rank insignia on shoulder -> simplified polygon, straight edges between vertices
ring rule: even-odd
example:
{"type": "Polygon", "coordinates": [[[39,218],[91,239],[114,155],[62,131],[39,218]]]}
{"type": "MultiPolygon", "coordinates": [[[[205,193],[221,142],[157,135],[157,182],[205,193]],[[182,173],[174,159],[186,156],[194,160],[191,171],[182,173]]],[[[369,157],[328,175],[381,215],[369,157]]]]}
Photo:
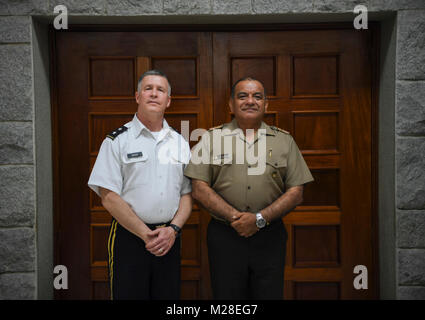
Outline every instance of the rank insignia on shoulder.
{"type": "Polygon", "coordinates": [[[286,134],[290,134],[289,132],[282,129],[274,126],[270,126],[273,130],[281,132],[286,134]]]}
{"type": "Polygon", "coordinates": [[[119,135],[124,132],[128,130],[128,127],[127,127],[123,125],[123,126],[117,129],[115,129],[115,130],[108,134],[107,135],[106,137],[111,139],[112,140],[113,140],[119,135]]]}
{"type": "Polygon", "coordinates": [[[224,125],[225,124],[221,124],[221,125],[216,126],[209,129],[207,130],[210,131],[211,131],[215,129],[222,129],[224,125]]]}

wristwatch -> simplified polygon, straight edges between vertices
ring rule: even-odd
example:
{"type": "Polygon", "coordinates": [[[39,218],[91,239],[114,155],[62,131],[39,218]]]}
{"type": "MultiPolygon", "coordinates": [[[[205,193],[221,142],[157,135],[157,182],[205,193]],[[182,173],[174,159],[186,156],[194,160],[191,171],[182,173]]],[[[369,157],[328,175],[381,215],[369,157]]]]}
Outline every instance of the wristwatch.
{"type": "Polygon", "coordinates": [[[260,229],[264,228],[267,224],[267,222],[264,218],[260,212],[256,214],[256,226],[260,229]]]}
{"type": "Polygon", "coordinates": [[[176,233],[176,237],[180,236],[181,234],[181,228],[174,224],[170,224],[169,226],[174,229],[174,230],[176,233]]]}

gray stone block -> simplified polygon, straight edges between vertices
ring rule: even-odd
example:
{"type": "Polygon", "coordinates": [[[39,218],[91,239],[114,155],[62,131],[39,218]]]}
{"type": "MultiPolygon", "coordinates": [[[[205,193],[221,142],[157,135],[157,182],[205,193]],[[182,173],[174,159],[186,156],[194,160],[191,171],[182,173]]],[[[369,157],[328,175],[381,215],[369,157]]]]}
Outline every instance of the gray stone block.
{"type": "Polygon", "coordinates": [[[285,1],[279,0],[253,0],[253,12],[259,14],[272,14],[294,12],[313,12],[313,1],[305,0],[289,0],[285,1]]]}
{"type": "Polygon", "coordinates": [[[0,90],[1,94],[0,105],[0,121],[27,120],[32,120],[33,114],[33,101],[31,53],[30,45],[21,44],[23,45],[0,45],[0,90]]]}
{"type": "Polygon", "coordinates": [[[398,252],[398,275],[399,285],[404,285],[425,286],[425,249],[400,249],[398,252]]]}
{"type": "Polygon", "coordinates": [[[33,122],[0,122],[0,164],[33,164],[33,122]]]}
{"type": "Polygon", "coordinates": [[[408,248],[412,248],[419,247],[425,248],[425,210],[421,210],[405,211],[397,210],[397,235],[398,247],[408,248]]]}
{"type": "Polygon", "coordinates": [[[0,0],[0,15],[29,15],[44,14],[48,14],[48,0],[0,0]]]}
{"type": "Polygon", "coordinates": [[[399,11],[397,22],[398,26],[397,35],[397,51],[396,74],[397,79],[402,80],[425,80],[425,10],[415,10],[413,11],[399,11]]]}
{"type": "Polygon", "coordinates": [[[411,209],[425,209],[425,138],[397,138],[396,143],[396,180],[397,208],[406,210],[411,209]]]}
{"type": "Polygon", "coordinates": [[[36,282],[34,273],[5,273],[0,275],[0,300],[28,300],[35,299],[36,291],[36,282]]]}
{"type": "Polygon", "coordinates": [[[35,213],[34,168],[33,166],[0,166],[0,188],[1,192],[0,201],[0,226],[6,227],[27,226],[34,226],[35,213]]]}
{"type": "Polygon", "coordinates": [[[211,4],[209,0],[164,0],[164,13],[169,14],[207,14],[211,12],[211,4]]]}
{"type": "Polygon", "coordinates": [[[397,81],[396,90],[396,131],[398,135],[409,135],[418,136],[420,135],[425,136],[425,81],[397,81]]]}
{"type": "Polygon", "coordinates": [[[8,228],[6,229],[0,229],[0,273],[9,272],[27,272],[35,270],[35,238],[34,229],[30,228],[8,228]]]}
{"type": "Polygon", "coordinates": [[[252,14],[251,0],[213,0],[213,14],[252,14]]]}
{"type": "Polygon", "coordinates": [[[425,9],[425,1],[421,0],[368,0],[367,7],[369,11],[392,11],[412,9],[425,9]]]}
{"type": "Polygon", "coordinates": [[[31,22],[29,17],[22,17],[7,16],[3,17],[0,17],[0,43],[16,43],[29,42],[31,41],[30,26],[31,22]]]}
{"type": "MultiPolygon", "coordinates": [[[[367,2],[363,0],[346,0],[342,1],[328,0],[315,0],[313,3],[313,10],[316,12],[327,12],[332,13],[349,12],[353,12],[354,8],[358,5],[365,5],[367,8],[367,2]]],[[[353,17],[354,19],[354,15],[353,13],[353,17]]]]}
{"type": "MultiPolygon", "coordinates": [[[[54,8],[58,5],[64,5],[67,9],[69,15],[77,14],[82,15],[98,15],[105,14],[106,10],[106,5],[105,0],[93,0],[89,1],[85,0],[50,0],[49,12],[54,13],[54,8]]],[[[53,14],[56,15],[58,14],[53,14]]]]}
{"type": "Polygon", "coordinates": [[[162,5],[163,7],[162,1],[152,0],[106,0],[106,11],[107,15],[114,15],[137,16],[143,14],[157,14],[162,12],[162,5]]]}
{"type": "Polygon", "coordinates": [[[398,299],[403,300],[425,300],[425,287],[415,286],[400,286],[402,287],[398,287],[398,299]]]}

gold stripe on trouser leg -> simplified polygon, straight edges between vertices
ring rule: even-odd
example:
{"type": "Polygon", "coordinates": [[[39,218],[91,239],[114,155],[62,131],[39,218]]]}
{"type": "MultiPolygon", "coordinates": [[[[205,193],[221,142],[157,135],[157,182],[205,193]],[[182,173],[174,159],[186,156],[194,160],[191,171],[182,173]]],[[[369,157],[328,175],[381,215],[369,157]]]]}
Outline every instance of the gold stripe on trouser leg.
{"type": "Polygon", "coordinates": [[[111,301],[113,298],[113,260],[114,244],[116,233],[117,222],[115,219],[112,221],[108,242],[108,249],[109,267],[110,285],[111,301]]]}

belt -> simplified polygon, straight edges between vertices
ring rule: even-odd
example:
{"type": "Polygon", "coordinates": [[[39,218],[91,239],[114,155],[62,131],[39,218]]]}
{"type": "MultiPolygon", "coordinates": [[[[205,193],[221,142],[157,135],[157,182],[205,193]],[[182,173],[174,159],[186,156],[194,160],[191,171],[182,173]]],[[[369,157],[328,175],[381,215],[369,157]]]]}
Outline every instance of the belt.
{"type": "Polygon", "coordinates": [[[152,230],[154,230],[159,228],[168,227],[170,225],[171,221],[163,223],[151,224],[145,224],[152,230]]]}

